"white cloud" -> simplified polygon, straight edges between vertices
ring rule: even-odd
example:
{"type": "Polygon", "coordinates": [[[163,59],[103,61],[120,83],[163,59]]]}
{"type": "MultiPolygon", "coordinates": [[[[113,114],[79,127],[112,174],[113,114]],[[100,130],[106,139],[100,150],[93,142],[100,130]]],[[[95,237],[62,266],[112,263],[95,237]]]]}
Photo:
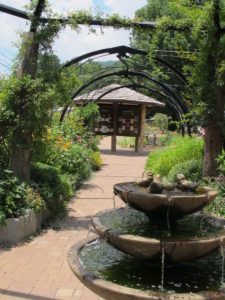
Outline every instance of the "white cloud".
{"type": "Polygon", "coordinates": [[[134,17],[135,13],[136,10],[146,5],[147,4],[147,0],[104,0],[105,5],[109,6],[113,12],[116,12],[122,15],[123,16],[130,17],[130,18],[134,17]]]}
{"type": "Polygon", "coordinates": [[[56,1],[54,0],[50,0],[50,3],[53,10],[59,12],[59,13],[66,12],[71,10],[80,9],[89,9],[89,8],[94,6],[94,4],[93,0],[84,0],[80,1],[68,0],[60,0],[56,1]]]}
{"type": "MultiPolygon", "coordinates": [[[[60,57],[63,57],[63,61],[68,60],[80,55],[93,51],[105,48],[123,45],[129,45],[129,31],[122,30],[118,31],[114,31],[113,29],[104,29],[104,34],[101,34],[100,29],[97,30],[97,34],[91,33],[89,31],[86,27],[82,26],[82,33],[77,33],[69,29],[67,29],[61,34],[59,39],[56,42],[54,46],[55,53],[60,57]]],[[[111,59],[111,57],[107,57],[103,60],[111,59]]]]}

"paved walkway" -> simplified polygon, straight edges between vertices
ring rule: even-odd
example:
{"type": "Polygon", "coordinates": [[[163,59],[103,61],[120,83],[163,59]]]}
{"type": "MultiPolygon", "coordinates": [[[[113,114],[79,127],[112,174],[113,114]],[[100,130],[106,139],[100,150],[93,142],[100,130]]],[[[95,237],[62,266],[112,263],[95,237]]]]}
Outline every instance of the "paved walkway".
{"type": "MultiPolygon", "coordinates": [[[[67,253],[70,247],[80,240],[86,238],[88,231],[91,216],[101,211],[108,209],[113,208],[112,193],[112,185],[118,182],[131,181],[136,177],[141,176],[145,164],[147,153],[140,155],[135,154],[133,150],[119,150],[116,154],[112,154],[110,150],[110,138],[104,138],[101,144],[101,149],[103,161],[103,168],[99,171],[93,174],[92,178],[83,185],[69,204],[69,212],[67,217],[62,220],[57,222],[53,228],[43,231],[41,235],[28,242],[9,249],[0,249],[0,300],[7,299],[31,299],[40,300],[44,299],[48,300],[55,299],[100,300],[101,298],[94,294],[83,286],[83,284],[74,276],[67,263],[67,253]]],[[[116,202],[117,207],[123,205],[121,201],[117,197],[116,202]]]]}

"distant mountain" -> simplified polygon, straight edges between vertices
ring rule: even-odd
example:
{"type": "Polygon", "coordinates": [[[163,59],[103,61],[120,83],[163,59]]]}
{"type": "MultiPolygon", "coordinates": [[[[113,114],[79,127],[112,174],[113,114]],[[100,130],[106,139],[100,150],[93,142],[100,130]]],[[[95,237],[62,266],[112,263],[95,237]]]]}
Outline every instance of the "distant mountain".
{"type": "Polygon", "coordinates": [[[103,68],[114,67],[118,66],[122,63],[119,61],[114,61],[110,60],[108,61],[101,61],[99,62],[103,68]]]}

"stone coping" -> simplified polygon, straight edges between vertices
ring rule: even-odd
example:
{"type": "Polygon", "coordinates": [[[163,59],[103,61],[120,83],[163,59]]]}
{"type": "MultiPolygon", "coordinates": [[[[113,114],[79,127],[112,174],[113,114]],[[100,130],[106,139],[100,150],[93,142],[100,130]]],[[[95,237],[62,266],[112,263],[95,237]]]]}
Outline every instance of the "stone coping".
{"type": "MultiPolygon", "coordinates": [[[[225,246],[225,229],[223,234],[219,236],[211,237],[204,237],[184,240],[180,239],[172,240],[166,240],[166,237],[163,241],[155,238],[142,237],[129,234],[121,234],[115,231],[111,228],[107,228],[101,221],[100,216],[111,211],[109,210],[98,214],[92,218],[92,223],[96,232],[105,240],[116,248],[123,252],[141,259],[152,259],[161,257],[161,253],[162,245],[164,246],[166,258],[170,261],[174,263],[182,261],[191,261],[199,258],[208,254],[217,249],[221,245],[225,246]]],[[[211,221],[215,221],[222,222],[222,220],[211,217],[211,221]]],[[[223,220],[224,225],[225,224],[225,220],[223,220]]]]}
{"type": "Polygon", "coordinates": [[[163,294],[155,292],[145,292],[135,289],[122,286],[99,278],[94,275],[87,270],[82,262],[79,257],[79,254],[85,245],[97,241],[96,237],[92,237],[81,241],[73,246],[71,248],[68,253],[68,263],[70,267],[73,272],[83,284],[95,293],[107,300],[166,300],[208,300],[212,299],[217,300],[225,300],[225,292],[213,292],[207,291],[199,293],[195,293],[169,294],[165,293],[163,294]]]}
{"type": "Polygon", "coordinates": [[[40,211],[36,213],[32,211],[30,211],[27,215],[18,217],[19,218],[10,218],[6,219],[7,224],[5,225],[0,225],[0,244],[15,244],[19,242],[33,234],[47,218],[49,214],[46,210],[42,209],[40,211]]]}
{"type": "Polygon", "coordinates": [[[212,188],[206,186],[202,186],[196,189],[197,193],[180,195],[182,194],[180,193],[177,195],[171,194],[170,196],[166,194],[156,194],[135,190],[135,182],[122,182],[124,183],[115,184],[113,188],[115,195],[119,196],[125,203],[136,209],[143,211],[147,214],[157,217],[161,217],[166,215],[169,209],[169,215],[171,219],[177,219],[182,217],[185,215],[196,212],[200,210],[205,206],[211,203],[217,195],[217,191],[212,188]]]}

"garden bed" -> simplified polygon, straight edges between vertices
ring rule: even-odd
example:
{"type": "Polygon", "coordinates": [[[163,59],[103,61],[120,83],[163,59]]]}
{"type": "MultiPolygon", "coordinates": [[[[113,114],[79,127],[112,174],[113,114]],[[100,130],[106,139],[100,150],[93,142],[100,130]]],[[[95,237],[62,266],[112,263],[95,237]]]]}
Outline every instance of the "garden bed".
{"type": "Polygon", "coordinates": [[[7,224],[5,225],[0,225],[0,244],[14,244],[19,242],[28,237],[37,231],[37,230],[41,225],[47,218],[49,214],[46,210],[42,209],[37,213],[31,212],[25,216],[21,216],[17,218],[10,218],[6,219],[7,224]]]}

